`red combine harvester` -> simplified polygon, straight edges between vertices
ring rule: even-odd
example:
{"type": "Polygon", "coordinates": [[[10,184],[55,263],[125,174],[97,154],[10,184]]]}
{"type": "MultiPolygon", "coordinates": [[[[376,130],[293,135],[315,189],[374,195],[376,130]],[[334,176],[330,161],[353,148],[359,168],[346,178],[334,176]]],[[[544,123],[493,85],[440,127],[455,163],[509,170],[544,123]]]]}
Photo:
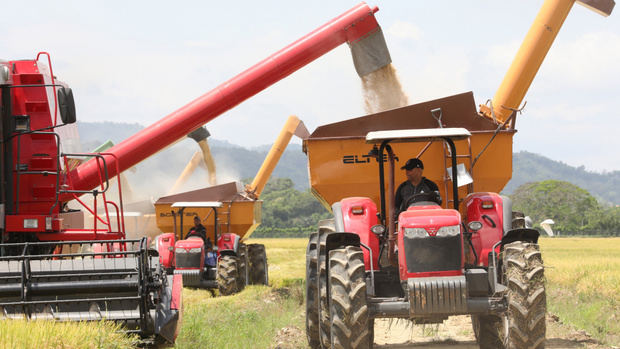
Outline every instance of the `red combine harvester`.
{"type": "Polygon", "coordinates": [[[168,276],[158,261],[157,251],[148,250],[147,239],[125,240],[122,192],[117,203],[107,199],[108,182],[120,173],[175,142],[214,118],[345,42],[350,46],[355,67],[361,77],[391,63],[381,30],[373,16],[377,10],[362,3],[332,20],[221,85],[103,153],[79,154],[67,151],[71,141],[66,132],[77,119],[71,88],[55,79],[49,54],[46,65],[39,61],[41,54],[35,59],[0,61],[1,126],[0,219],[0,318],[53,319],[63,321],[88,321],[106,319],[123,323],[128,331],[170,342],[177,336],[181,307],[182,276],[168,276]],[[69,209],[68,202],[78,202],[93,215],[93,227],[85,230],[82,210],[69,209]],[[92,205],[86,204],[85,195],[92,195],[92,205]],[[120,217],[114,225],[111,216],[120,217]]]}

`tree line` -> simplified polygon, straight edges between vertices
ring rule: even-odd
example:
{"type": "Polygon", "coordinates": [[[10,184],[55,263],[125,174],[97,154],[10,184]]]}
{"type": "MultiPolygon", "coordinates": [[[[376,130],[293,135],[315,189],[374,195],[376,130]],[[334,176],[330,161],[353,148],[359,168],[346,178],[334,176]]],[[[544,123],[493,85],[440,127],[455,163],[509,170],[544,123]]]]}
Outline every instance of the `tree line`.
{"type": "Polygon", "coordinates": [[[511,196],[513,203],[513,210],[522,212],[532,218],[535,228],[540,228],[540,223],[546,219],[552,219],[555,223],[551,229],[558,231],[563,235],[593,235],[620,236],[620,206],[600,204],[589,192],[569,182],[554,180],[547,180],[538,182],[526,183],[517,188],[511,196]]]}
{"type": "MultiPolygon", "coordinates": [[[[563,235],[591,235],[620,236],[620,207],[600,203],[587,191],[569,182],[554,180],[546,180],[538,182],[527,183],[518,187],[510,197],[513,201],[513,210],[522,212],[532,218],[535,228],[541,230],[540,223],[546,219],[552,219],[555,223],[552,228],[563,235]]],[[[260,196],[263,201],[262,214],[262,223],[252,235],[254,237],[276,237],[281,238],[308,237],[310,233],[316,231],[318,220],[331,218],[331,215],[308,190],[302,191],[297,190],[292,180],[287,178],[277,178],[269,181],[260,196]]]]}

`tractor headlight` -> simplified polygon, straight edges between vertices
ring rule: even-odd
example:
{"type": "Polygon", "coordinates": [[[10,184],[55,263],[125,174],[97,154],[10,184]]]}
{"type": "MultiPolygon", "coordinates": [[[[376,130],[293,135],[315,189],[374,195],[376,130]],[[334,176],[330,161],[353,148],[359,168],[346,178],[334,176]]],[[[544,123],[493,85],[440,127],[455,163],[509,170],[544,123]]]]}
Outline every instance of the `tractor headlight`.
{"type": "Polygon", "coordinates": [[[188,253],[186,252],[188,251],[183,248],[177,248],[175,252],[176,253],[188,253]]]}
{"type": "Polygon", "coordinates": [[[460,227],[459,225],[455,225],[453,226],[445,226],[440,228],[437,232],[436,236],[439,237],[451,237],[456,236],[460,234],[460,227]]]}
{"type": "Polygon", "coordinates": [[[423,228],[404,228],[404,233],[405,237],[410,238],[423,238],[428,237],[428,235],[427,231],[423,228]]]}
{"type": "Polygon", "coordinates": [[[201,253],[202,249],[200,248],[191,248],[189,251],[189,253],[201,253]]]}

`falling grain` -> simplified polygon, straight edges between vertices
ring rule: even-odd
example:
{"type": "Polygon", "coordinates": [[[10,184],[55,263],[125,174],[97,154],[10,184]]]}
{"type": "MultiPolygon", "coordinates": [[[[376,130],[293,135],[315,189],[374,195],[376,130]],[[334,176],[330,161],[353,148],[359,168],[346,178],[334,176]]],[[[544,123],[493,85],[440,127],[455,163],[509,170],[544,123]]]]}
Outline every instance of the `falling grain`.
{"type": "Polygon", "coordinates": [[[362,87],[365,106],[365,110],[368,114],[372,114],[408,105],[408,97],[403,90],[396,71],[392,64],[390,64],[382,68],[363,77],[362,78],[362,87]]]}

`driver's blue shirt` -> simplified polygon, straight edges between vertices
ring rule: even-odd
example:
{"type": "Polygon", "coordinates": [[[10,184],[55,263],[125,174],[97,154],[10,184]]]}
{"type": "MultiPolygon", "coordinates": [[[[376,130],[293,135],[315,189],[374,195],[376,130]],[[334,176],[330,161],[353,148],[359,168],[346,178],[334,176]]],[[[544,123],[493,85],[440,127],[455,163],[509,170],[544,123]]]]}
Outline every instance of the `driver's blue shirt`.
{"type": "Polygon", "coordinates": [[[434,182],[430,180],[423,176],[420,182],[416,187],[408,180],[400,184],[396,191],[395,200],[395,207],[397,211],[397,218],[399,213],[408,209],[405,207],[401,207],[406,201],[409,197],[416,194],[427,193],[431,193],[439,190],[438,186],[434,182]]]}

